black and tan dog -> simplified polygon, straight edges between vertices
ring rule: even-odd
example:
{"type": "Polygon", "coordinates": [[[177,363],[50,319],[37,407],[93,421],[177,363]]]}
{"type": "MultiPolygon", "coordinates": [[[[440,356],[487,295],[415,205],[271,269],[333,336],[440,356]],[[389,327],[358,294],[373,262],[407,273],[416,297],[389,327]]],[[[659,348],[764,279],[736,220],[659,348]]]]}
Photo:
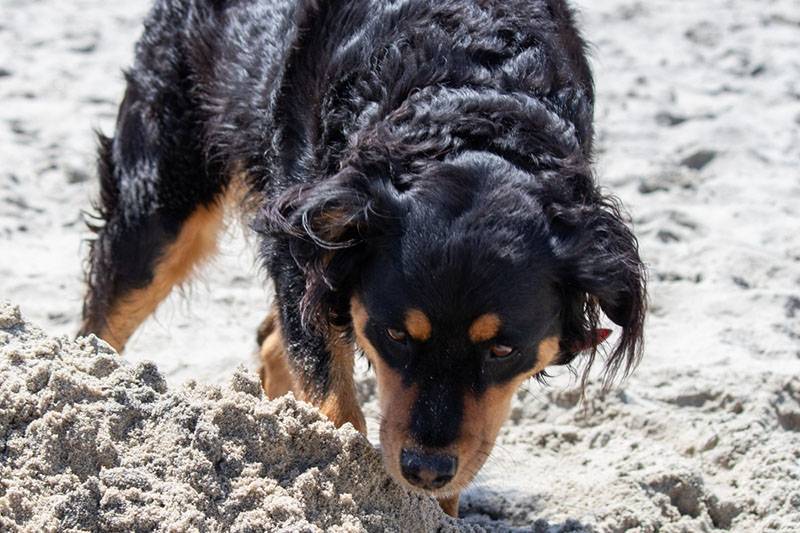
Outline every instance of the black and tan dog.
{"type": "Polygon", "coordinates": [[[544,373],[546,366],[570,364],[580,351],[591,361],[607,332],[597,329],[601,311],[622,329],[606,360],[607,375],[630,370],[640,355],[645,301],[643,270],[634,236],[621,219],[616,201],[599,190],[592,177],[593,86],[583,44],[564,0],[158,0],[149,16],[130,71],[114,137],[101,139],[99,166],[101,185],[97,239],[93,242],[82,333],[96,333],[121,350],[135,329],[194,267],[214,251],[227,199],[238,198],[261,238],[261,255],[276,289],[274,310],[261,327],[264,387],[272,397],[290,390],[317,406],[336,424],[350,423],[365,432],[351,377],[355,350],[364,351],[376,372],[382,409],[380,437],[387,470],[402,484],[434,494],[448,513],[456,514],[458,497],[488,456],[517,386],[544,373]]]}

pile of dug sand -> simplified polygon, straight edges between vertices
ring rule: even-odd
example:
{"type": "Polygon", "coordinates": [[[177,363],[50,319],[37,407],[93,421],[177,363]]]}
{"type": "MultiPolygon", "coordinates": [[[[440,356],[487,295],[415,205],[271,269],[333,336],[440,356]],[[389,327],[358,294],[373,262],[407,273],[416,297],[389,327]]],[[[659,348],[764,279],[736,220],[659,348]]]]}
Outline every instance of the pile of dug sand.
{"type": "Polygon", "coordinates": [[[457,529],[456,522],[444,516],[433,499],[407,493],[384,474],[379,455],[350,425],[338,431],[309,407],[288,397],[274,402],[265,401],[256,377],[238,371],[228,389],[190,384],[179,390],[168,390],[164,378],[152,364],[129,365],[102,342],[93,337],[75,341],[48,337],[22,319],[19,309],[5,303],[0,306],[0,531],[49,531],[62,530],[117,531],[428,531],[457,529]]]}

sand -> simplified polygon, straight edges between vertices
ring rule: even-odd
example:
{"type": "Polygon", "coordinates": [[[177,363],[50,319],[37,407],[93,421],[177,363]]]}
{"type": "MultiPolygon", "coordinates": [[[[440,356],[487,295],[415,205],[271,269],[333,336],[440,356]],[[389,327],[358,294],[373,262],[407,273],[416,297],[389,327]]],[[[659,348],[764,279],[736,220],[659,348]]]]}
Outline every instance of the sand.
{"type": "Polygon", "coordinates": [[[516,481],[511,474],[500,490],[470,490],[461,508],[468,521],[446,518],[432,499],[407,492],[389,478],[373,445],[349,425],[337,430],[308,405],[288,397],[266,402],[256,376],[239,367],[226,387],[216,387],[190,382],[172,391],[153,363],[130,364],[95,336],[74,340],[50,337],[24,320],[18,306],[0,305],[0,530],[19,531],[474,531],[571,531],[710,531],[716,529],[746,531],[794,531],[800,520],[800,378],[763,375],[754,380],[758,393],[736,394],[737,381],[712,381],[679,373],[659,372],[648,384],[607,394],[591,389],[589,403],[579,404],[579,393],[551,391],[539,396],[523,389],[513,405],[511,421],[500,440],[505,446],[521,442],[527,450],[525,461],[540,473],[535,483],[545,489],[522,500],[509,496],[516,481]],[[538,518],[537,508],[549,504],[569,518],[553,523],[538,518]]]}
{"type": "MultiPolygon", "coordinates": [[[[800,4],[795,0],[752,2],[745,0],[582,0],[580,20],[591,43],[597,85],[598,179],[622,198],[630,211],[650,275],[651,311],[646,328],[646,353],[639,371],[619,389],[603,396],[593,383],[586,408],[576,404],[575,379],[560,371],[547,389],[530,382],[520,394],[492,458],[463,497],[461,513],[472,525],[542,531],[798,531],[800,475],[797,378],[800,374],[800,66],[800,4]]],[[[53,335],[72,335],[77,329],[82,291],[81,270],[87,234],[80,217],[95,192],[92,127],[110,133],[123,87],[121,69],[129,64],[147,1],[0,0],[0,249],[0,298],[18,303],[27,317],[53,335]]],[[[186,292],[171,298],[131,341],[124,358],[131,366],[152,360],[175,395],[188,379],[227,390],[239,365],[255,370],[254,333],[272,298],[241,231],[233,224],[220,256],[186,292]]],[[[373,376],[364,370],[358,378],[373,443],[377,434],[373,376]]]]}
{"type": "Polygon", "coordinates": [[[19,309],[9,305],[0,308],[0,530],[51,531],[62,530],[105,531],[403,531],[412,522],[423,532],[447,527],[448,522],[433,499],[407,493],[389,479],[373,446],[350,425],[338,430],[307,404],[296,402],[290,397],[265,402],[257,376],[242,370],[235,372],[230,385],[222,388],[191,383],[173,391],[153,364],[129,365],[95,336],[77,341],[49,337],[22,320],[19,309]]]}

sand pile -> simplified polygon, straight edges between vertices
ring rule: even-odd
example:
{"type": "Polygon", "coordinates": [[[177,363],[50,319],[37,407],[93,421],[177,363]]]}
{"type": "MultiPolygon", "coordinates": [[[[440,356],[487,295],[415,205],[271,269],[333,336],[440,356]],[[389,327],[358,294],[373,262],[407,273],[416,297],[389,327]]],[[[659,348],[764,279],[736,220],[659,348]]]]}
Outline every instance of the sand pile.
{"type": "Polygon", "coordinates": [[[179,390],[168,390],[163,378],[152,364],[129,365],[95,337],[73,341],[48,337],[22,319],[18,307],[0,306],[0,530],[181,531],[195,529],[205,531],[409,531],[409,523],[418,531],[454,528],[433,500],[409,494],[396,485],[384,474],[379,455],[364,438],[350,427],[338,431],[307,406],[287,398],[274,402],[263,401],[259,384],[252,374],[236,373],[229,389],[190,384],[179,390]]]}
{"type": "MultiPolygon", "coordinates": [[[[350,427],[337,430],[306,405],[288,398],[265,402],[256,377],[242,370],[235,373],[229,387],[202,386],[193,382],[173,391],[152,363],[131,365],[94,337],[74,341],[49,337],[25,321],[16,306],[0,305],[0,530],[177,531],[532,531],[536,533],[594,532],[795,531],[800,521],[800,377],[765,375],[744,379],[730,373],[701,375],[695,371],[656,372],[609,394],[590,387],[588,404],[580,404],[578,391],[533,387],[520,389],[487,472],[501,472],[502,480],[483,477],[463,495],[461,512],[466,521],[446,518],[433,500],[405,492],[384,473],[379,456],[367,440],[350,427]]],[[[359,384],[368,412],[375,407],[373,380],[367,376],[359,384]]]]}

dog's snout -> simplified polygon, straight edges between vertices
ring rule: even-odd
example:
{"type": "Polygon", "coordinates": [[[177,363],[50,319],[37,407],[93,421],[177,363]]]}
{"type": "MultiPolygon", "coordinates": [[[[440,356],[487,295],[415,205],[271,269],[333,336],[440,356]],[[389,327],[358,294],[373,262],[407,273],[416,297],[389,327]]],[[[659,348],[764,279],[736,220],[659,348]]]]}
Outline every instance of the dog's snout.
{"type": "Polygon", "coordinates": [[[411,449],[402,449],[400,461],[402,474],[408,482],[418,487],[428,490],[433,490],[441,488],[451,481],[457,472],[458,464],[458,457],[446,454],[430,454],[411,449]]]}

